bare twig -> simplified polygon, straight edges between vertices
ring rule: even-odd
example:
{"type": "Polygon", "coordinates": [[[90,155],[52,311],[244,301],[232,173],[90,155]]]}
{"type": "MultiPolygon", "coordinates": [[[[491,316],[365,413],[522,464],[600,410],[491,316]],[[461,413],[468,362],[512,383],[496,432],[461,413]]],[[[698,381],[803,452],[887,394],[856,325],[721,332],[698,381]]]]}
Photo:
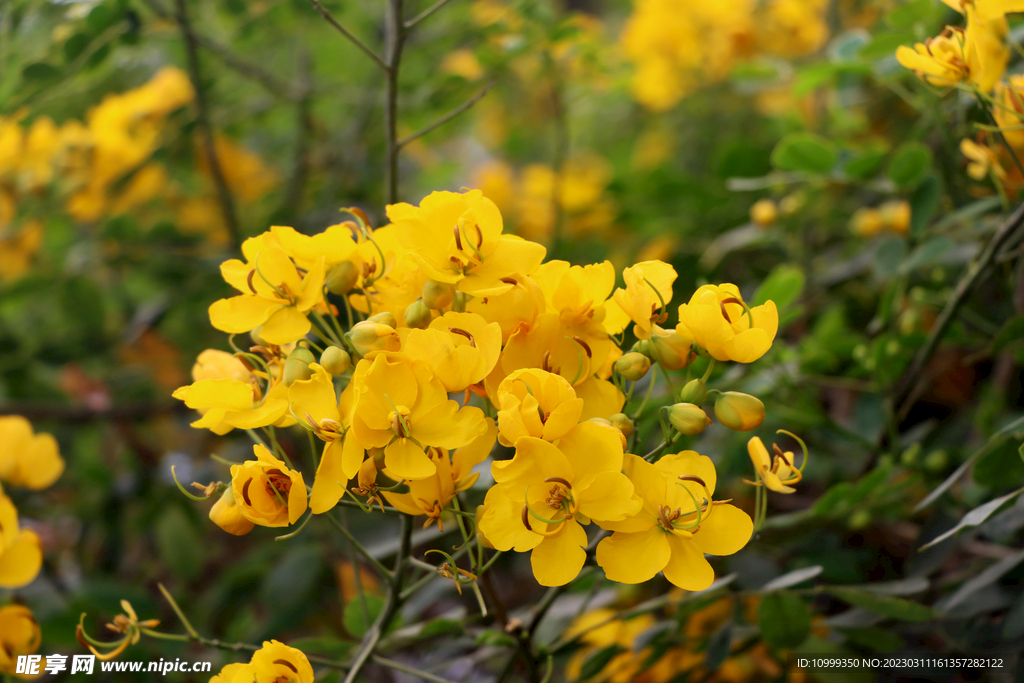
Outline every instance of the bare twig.
{"type": "Polygon", "coordinates": [[[433,123],[401,140],[397,143],[399,148],[404,147],[419,138],[431,132],[470,108],[487,94],[494,86],[497,82],[492,80],[478,93],[461,105],[433,123]]]}
{"type": "Polygon", "coordinates": [[[403,26],[407,29],[410,29],[417,24],[428,17],[446,4],[450,0],[438,0],[436,3],[412,19],[405,22],[403,26]]]}
{"type": "Polygon", "coordinates": [[[385,188],[386,204],[394,204],[398,199],[398,159],[401,148],[397,136],[398,86],[399,66],[405,39],[405,30],[403,18],[403,0],[388,0],[386,26],[387,45],[386,47],[387,59],[385,99],[385,129],[386,143],[385,188]]]}
{"type": "Polygon", "coordinates": [[[375,62],[380,67],[387,72],[391,69],[388,64],[377,55],[353,34],[349,31],[334,18],[327,9],[322,6],[318,0],[308,0],[327,22],[375,62]]]}
{"type": "Polygon", "coordinates": [[[210,122],[205,90],[202,80],[198,52],[198,42],[192,28],[188,17],[185,0],[176,0],[177,13],[176,19],[184,39],[190,79],[194,90],[197,109],[197,121],[203,141],[203,146],[210,172],[215,184],[224,221],[229,233],[233,246],[237,249],[241,244],[241,232],[235,209],[234,201],[225,177],[216,149],[214,132],[210,122]]]}

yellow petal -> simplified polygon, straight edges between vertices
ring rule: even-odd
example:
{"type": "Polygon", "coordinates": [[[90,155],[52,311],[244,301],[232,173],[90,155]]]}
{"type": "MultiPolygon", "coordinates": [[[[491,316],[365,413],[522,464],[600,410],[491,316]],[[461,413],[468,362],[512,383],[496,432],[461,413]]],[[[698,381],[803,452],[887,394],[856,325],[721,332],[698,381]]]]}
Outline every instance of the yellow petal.
{"type": "Polygon", "coordinates": [[[753,531],[753,524],[749,515],[735,506],[727,504],[713,505],[712,513],[701,523],[699,531],[694,535],[694,539],[704,553],[722,556],[734,554],[744,547],[750,539],[753,531]]]}
{"type": "Polygon", "coordinates": [[[668,534],[668,541],[671,551],[671,557],[664,569],[665,577],[676,586],[685,590],[694,591],[705,590],[714,580],[714,572],[710,565],[705,558],[699,545],[691,538],[685,538],[678,534],[668,534]]]}
{"type": "Polygon", "coordinates": [[[432,460],[426,455],[420,447],[407,438],[398,438],[385,448],[385,462],[387,469],[400,478],[413,480],[424,479],[433,475],[436,471],[436,467],[432,460]]]}
{"type": "Polygon", "coordinates": [[[343,469],[343,442],[339,440],[325,445],[319,466],[317,470],[310,496],[309,506],[314,514],[321,514],[335,507],[344,494],[345,486],[351,477],[345,476],[343,469]]]}
{"type": "Polygon", "coordinates": [[[323,419],[340,421],[339,410],[332,377],[323,367],[315,363],[309,366],[313,372],[313,376],[306,380],[296,380],[288,389],[288,398],[296,415],[304,419],[307,412],[319,426],[323,419]]]}
{"type": "Polygon", "coordinates": [[[191,385],[180,388],[174,392],[173,397],[184,401],[189,408],[198,409],[208,409],[217,408],[231,410],[241,410],[250,408],[252,404],[252,390],[249,384],[237,380],[227,379],[207,379],[197,381],[191,385]]]}
{"type": "Polygon", "coordinates": [[[634,494],[634,487],[627,477],[617,470],[613,472],[600,472],[593,477],[585,488],[578,487],[576,494],[580,512],[595,521],[613,521],[622,520],[637,513],[642,505],[642,500],[634,494]]]}
{"type": "Polygon", "coordinates": [[[281,306],[277,311],[272,313],[264,323],[259,335],[269,343],[281,345],[296,341],[305,336],[311,330],[311,325],[305,314],[301,312],[294,306],[281,306]]]}
{"type": "Polygon", "coordinates": [[[586,488],[596,475],[603,472],[620,472],[623,465],[623,451],[621,442],[614,438],[610,439],[605,428],[592,422],[581,422],[559,440],[558,449],[564,454],[570,465],[575,476],[573,480],[574,485],[581,489],[586,488]]]}
{"type": "Polygon", "coordinates": [[[610,580],[630,584],[642,583],[652,578],[668,564],[671,554],[668,534],[659,527],[655,526],[644,531],[633,533],[616,532],[611,537],[603,539],[598,545],[596,551],[596,560],[610,580]]]}
{"type": "Polygon", "coordinates": [[[209,308],[209,315],[212,325],[217,329],[225,332],[237,334],[248,332],[263,324],[280,304],[255,296],[243,294],[233,297],[216,301],[209,308]]]}
{"type": "Polygon", "coordinates": [[[584,549],[588,542],[585,530],[575,520],[571,519],[563,525],[559,533],[546,537],[542,541],[531,553],[531,564],[536,580],[542,585],[551,587],[565,585],[577,577],[586,560],[586,553],[584,549]]]}
{"type": "MultiPolygon", "coordinates": [[[[704,481],[711,493],[715,491],[717,480],[717,475],[713,462],[709,457],[701,455],[692,450],[686,450],[678,453],[664,456],[654,465],[657,469],[665,474],[672,480],[677,480],[678,476],[683,475],[697,476],[704,481]]],[[[704,489],[694,482],[685,482],[699,500],[705,495],[704,489]]],[[[692,503],[687,496],[688,503],[692,508],[692,503]]]]}
{"type": "Polygon", "coordinates": [[[26,585],[34,580],[39,573],[42,565],[42,551],[40,539],[34,531],[23,529],[17,533],[13,543],[7,546],[0,555],[0,587],[9,588],[18,588],[26,585]]]}
{"type": "Polygon", "coordinates": [[[518,552],[525,552],[534,548],[543,540],[542,536],[532,532],[523,525],[521,511],[522,503],[516,503],[509,499],[497,485],[488,490],[485,498],[484,511],[479,523],[481,533],[496,549],[504,551],[514,550],[518,552]]]}

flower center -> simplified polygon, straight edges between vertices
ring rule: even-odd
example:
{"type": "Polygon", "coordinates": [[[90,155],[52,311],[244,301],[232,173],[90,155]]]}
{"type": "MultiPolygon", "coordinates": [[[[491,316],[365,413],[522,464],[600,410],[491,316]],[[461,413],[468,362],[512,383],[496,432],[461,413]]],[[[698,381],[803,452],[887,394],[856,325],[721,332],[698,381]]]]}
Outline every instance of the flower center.
{"type": "Polygon", "coordinates": [[[410,411],[406,406],[398,405],[395,409],[389,413],[389,419],[392,431],[400,438],[408,438],[411,434],[411,428],[409,422],[410,411]]]}
{"type": "Polygon", "coordinates": [[[266,470],[267,479],[266,488],[267,493],[273,497],[279,493],[284,495],[286,500],[292,485],[291,479],[279,469],[266,470]]]}

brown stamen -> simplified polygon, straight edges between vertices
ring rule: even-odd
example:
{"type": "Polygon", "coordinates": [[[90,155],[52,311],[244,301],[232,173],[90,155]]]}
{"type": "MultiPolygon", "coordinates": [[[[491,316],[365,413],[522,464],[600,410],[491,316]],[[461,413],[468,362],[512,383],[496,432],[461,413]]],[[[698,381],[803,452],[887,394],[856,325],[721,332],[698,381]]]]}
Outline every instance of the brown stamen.
{"type": "Polygon", "coordinates": [[[519,284],[518,281],[513,278],[509,277],[503,277],[499,279],[500,281],[510,285],[515,286],[519,284]]]}
{"type": "Polygon", "coordinates": [[[465,337],[469,340],[471,347],[476,348],[475,339],[473,335],[467,331],[460,328],[452,327],[447,328],[451,333],[458,334],[465,337]]]}
{"type": "Polygon", "coordinates": [[[258,293],[253,284],[254,278],[256,274],[256,270],[252,269],[248,274],[247,279],[247,284],[249,288],[253,294],[258,294],[258,293]]]}
{"type": "Polygon", "coordinates": [[[477,234],[478,238],[477,245],[477,250],[482,249],[483,240],[483,236],[482,231],[478,224],[474,224],[477,234]]]}
{"type": "Polygon", "coordinates": [[[244,501],[247,505],[251,506],[251,501],[249,497],[248,490],[252,480],[250,479],[245,481],[242,488],[242,496],[244,501]]]}
{"type": "Polygon", "coordinates": [[[295,673],[298,674],[297,668],[290,662],[284,659],[278,659],[273,661],[274,664],[280,664],[290,669],[295,673]]]}
{"type": "Polygon", "coordinates": [[[556,483],[564,485],[567,489],[572,490],[572,486],[570,482],[560,477],[550,477],[543,480],[547,483],[556,483]]]}
{"type": "Polygon", "coordinates": [[[533,530],[529,522],[529,513],[528,504],[524,503],[522,510],[522,521],[527,530],[532,531],[533,530]]]}
{"type": "Polygon", "coordinates": [[[584,350],[588,358],[592,358],[592,351],[588,343],[578,336],[573,336],[573,340],[581,346],[584,350]]]}
{"type": "Polygon", "coordinates": [[[459,251],[463,251],[463,247],[461,239],[459,227],[456,225],[453,229],[454,238],[456,243],[457,248],[459,251]]]}
{"type": "Polygon", "coordinates": [[[681,475],[677,478],[682,481],[690,481],[698,483],[703,487],[707,488],[707,486],[703,479],[697,476],[693,475],[681,475]]]}

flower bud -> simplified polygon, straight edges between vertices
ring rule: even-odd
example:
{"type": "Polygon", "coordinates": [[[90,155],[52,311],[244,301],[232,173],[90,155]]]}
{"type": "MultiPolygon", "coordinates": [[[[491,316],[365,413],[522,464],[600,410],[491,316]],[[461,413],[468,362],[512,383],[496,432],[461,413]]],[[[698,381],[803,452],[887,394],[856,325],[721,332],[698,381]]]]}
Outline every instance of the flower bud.
{"type": "Polygon", "coordinates": [[[676,430],[685,435],[695,435],[701,433],[711,421],[702,409],[692,403],[678,403],[671,406],[668,411],[669,421],[676,430]]]}
{"type": "Polygon", "coordinates": [[[623,355],[615,362],[614,367],[623,377],[634,382],[639,380],[645,376],[649,370],[651,363],[650,359],[642,353],[633,351],[623,355]]]}
{"type": "Polygon", "coordinates": [[[722,424],[733,431],[749,431],[761,425],[765,418],[765,409],[763,403],[756,397],[738,392],[726,392],[719,395],[714,406],[715,415],[722,424]]]}
{"type": "Polygon", "coordinates": [[[325,284],[330,292],[337,295],[343,295],[349,292],[357,283],[359,274],[357,268],[353,262],[349,260],[345,260],[333,267],[326,277],[325,284]]]}
{"type": "Polygon", "coordinates": [[[351,365],[351,360],[350,356],[346,350],[337,346],[329,346],[322,354],[320,360],[320,365],[332,375],[339,375],[348,370],[351,365]]]}
{"type": "Polygon", "coordinates": [[[262,329],[262,325],[261,325],[251,330],[249,334],[250,338],[255,345],[262,346],[268,346],[268,344],[260,335],[262,329]]]}
{"type": "Polygon", "coordinates": [[[406,324],[409,328],[424,329],[428,327],[432,319],[432,314],[430,309],[421,298],[406,307],[404,316],[406,324]]]}
{"type": "Polygon", "coordinates": [[[283,377],[282,379],[285,386],[289,386],[296,381],[301,380],[306,380],[312,377],[313,372],[308,366],[316,360],[312,353],[306,347],[296,346],[289,355],[284,365],[283,377]]]}
{"type": "Polygon", "coordinates": [[[768,227],[774,224],[778,216],[778,209],[774,201],[770,199],[764,198],[756,202],[750,209],[750,217],[752,222],[759,227],[768,227]]]}
{"type": "Polygon", "coordinates": [[[628,416],[623,413],[617,413],[612,415],[608,418],[610,423],[623,433],[625,437],[631,436],[634,430],[634,423],[628,416]]]}
{"type": "Polygon", "coordinates": [[[367,320],[389,326],[393,329],[397,329],[398,326],[396,317],[391,313],[387,311],[383,311],[369,317],[367,320]]]}
{"type": "Polygon", "coordinates": [[[239,536],[247,534],[254,528],[255,524],[243,516],[239,507],[236,502],[232,487],[228,486],[220,498],[212,507],[209,513],[209,519],[226,532],[239,536]]]}
{"type": "Polygon", "coordinates": [[[693,379],[684,386],[680,394],[680,401],[684,403],[690,403],[699,406],[703,403],[706,395],[706,386],[702,379],[693,379]]]}
{"type": "Polygon", "coordinates": [[[687,366],[691,359],[692,340],[681,336],[674,330],[667,332],[656,326],[649,342],[654,361],[659,362],[666,370],[678,370],[687,366]]]}
{"type": "Polygon", "coordinates": [[[648,340],[639,340],[631,347],[630,352],[633,353],[639,353],[645,356],[649,359],[653,360],[654,356],[651,342],[648,340]]]}
{"type": "Polygon", "coordinates": [[[440,310],[448,307],[453,302],[454,291],[451,285],[434,280],[429,280],[424,285],[422,289],[422,300],[427,307],[433,310],[440,310]]]}
{"type": "Polygon", "coordinates": [[[373,351],[396,351],[400,349],[400,340],[393,327],[369,319],[356,324],[346,335],[352,343],[359,356],[364,356],[373,351]]]}
{"type": "Polygon", "coordinates": [[[385,448],[375,447],[369,449],[367,452],[369,459],[373,459],[376,470],[383,470],[385,467],[385,448]]]}
{"type": "Polygon", "coordinates": [[[587,420],[587,421],[598,425],[614,432],[620,439],[623,450],[625,451],[627,447],[626,435],[607,419],[598,417],[594,417],[587,420]]]}

